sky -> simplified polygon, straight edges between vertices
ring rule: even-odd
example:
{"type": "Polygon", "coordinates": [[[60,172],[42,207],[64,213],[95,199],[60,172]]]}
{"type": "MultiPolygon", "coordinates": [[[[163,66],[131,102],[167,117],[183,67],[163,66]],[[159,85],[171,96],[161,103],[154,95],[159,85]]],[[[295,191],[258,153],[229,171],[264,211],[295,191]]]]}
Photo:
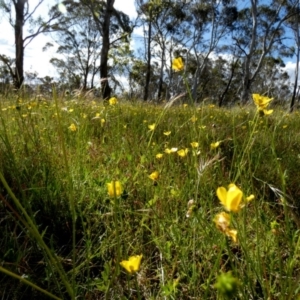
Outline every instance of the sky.
{"type": "MultiPolygon", "coordinates": [[[[24,67],[25,72],[27,71],[32,72],[36,71],[38,73],[38,77],[42,77],[47,76],[56,77],[57,75],[55,68],[51,65],[49,61],[55,54],[55,49],[51,50],[50,49],[44,52],[42,50],[47,42],[54,42],[50,35],[39,35],[25,48],[24,67]]],[[[14,45],[14,34],[12,26],[8,23],[8,16],[1,12],[0,15],[0,53],[6,55],[10,57],[14,57],[15,50],[14,45]]],[[[134,0],[115,0],[115,8],[127,14],[131,19],[136,17],[136,11],[134,3],[134,0]]],[[[48,6],[49,7],[56,3],[56,1],[50,0],[44,0],[44,4],[37,9],[37,15],[47,15],[48,6]]],[[[30,10],[35,7],[39,0],[30,0],[30,10]]]]}
{"type": "MultiPolygon", "coordinates": [[[[41,50],[47,42],[54,42],[50,35],[39,35],[25,48],[24,69],[25,71],[33,72],[37,72],[39,77],[50,76],[55,78],[57,75],[55,68],[50,64],[49,60],[55,56],[55,49],[50,49],[44,52],[41,50]]],[[[0,11],[0,30],[1,34],[0,37],[0,53],[14,58],[15,47],[14,49],[14,36],[13,29],[8,21],[8,16],[4,13],[0,11]]],[[[134,3],[135,0],[115,0],[115,8],[127,14],[132,19],[136,17],[136,11],[134,3]]],[[[37,9],[37,14],[47,15],[48,8],[55,4],[57,0],[44,0],[43,4],[37,9]]],[[[296,62],[290,61],[286,62],[286,66],[282,71],[287,71],[292,81],[294,77],[295,63],[296,62]]],[[[30,9],[35,7],[39,0],[30,0],[30,9]]],[[[134,39],[132,44],[134,46],[134,39]]],[[[138,36],[138,33],[134,34],[138,36]]]]}

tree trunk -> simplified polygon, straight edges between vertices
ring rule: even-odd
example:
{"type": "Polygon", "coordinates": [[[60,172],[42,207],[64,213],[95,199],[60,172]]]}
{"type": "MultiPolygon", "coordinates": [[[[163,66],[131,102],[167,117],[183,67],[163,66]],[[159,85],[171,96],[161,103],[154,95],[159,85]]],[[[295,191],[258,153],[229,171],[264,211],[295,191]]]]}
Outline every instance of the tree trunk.
{"type": "MultiPolygon", "coordinates": [[[[249,51],[249,54],[246,55],[243,68],[242,87],[241,98],[241,102],[244,104],[248,103],[250,99],[251,89],[251,85],[252,81],[250,68],[251,62],[253,55],[253,50],[249,51]]],[[[254,31],[252,34],[255,35],[254,31]]]]}
{"type": "Polygon", "coordinates": [[[109,85],[108,78],[108,55],[110,48],[110,22],[113,11],[114,0],[107,0],[106,4],[106,8],[103,25],[103,30],[102,45],[100,63],[100,75],[102,94],[103,99],[109,99],[111,95],[111,89],[109,85]]]}
{"type": "Polygon", "coordinates": [[[242,103],[245,104],[249,102],[251,94],[251,80],[247,79],[249,78],[244,78],[242,87],[241,98],[242,103]]]}
{"type": "Polygon", "coordinates": [[[163,85],[164,79],[163,81],[164,71],[165,55],[165,44],[166,43],[162,42],[162,53],[161,62],[160,75],[158,87],[158,93],[157,100],[160,101],[162,96],[163,85]]]}
{"type": "Polygon", "coordinates": [[[18,0],[16,3],[14,0],[15,11],[16,15],[15,28],[14,27],[15,35],[15,47],[16,59],[15,63],[16,67],[14,77],[14,84],[16,89],[19,89],[21,87],[24,80],[24,72],[23,68],[24,60],[24,46],[23,35],[24,15],[25,3],[27,3],[27,0],[18,0]]]}
{"type": "Polygon", "coordinates": [[[149,92],[149,88],[151,72],[151,47],[152,29],[152,12],[150,8],[149,18],[148,35],[147,55],[147,62],[146,75],[144,91],[144,95],[143,100],[146,101],[148,100],[149,92]]]}
{"type": "Polygon", "coordinates": [[[236,60],[232,63],[231,68],[231,72],[230,77],[227,83],[225,90],[223,91],[222,95],[219,96],[219,107],[221,107],[223,103],[225,96],[226,95],[228,91],[234,76],[236,65],[238,61],[239,60],[236,60]]]}

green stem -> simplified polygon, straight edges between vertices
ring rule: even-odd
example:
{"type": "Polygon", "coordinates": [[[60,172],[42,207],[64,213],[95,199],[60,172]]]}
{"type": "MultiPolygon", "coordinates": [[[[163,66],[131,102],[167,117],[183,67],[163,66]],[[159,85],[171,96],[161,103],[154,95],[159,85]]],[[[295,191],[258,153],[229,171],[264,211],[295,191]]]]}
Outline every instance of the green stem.
{"type": "Polygon", "coordinates": [[[258,120],[259,111],[257,111],[253,119],[253,123],[254,125],[252,131],[251,131],[249,139],[248,138],[247,143],[243,150],[241,158],[239,163],[239,167],[237,171],[237,173],[234,180],[235,183],[241,174],[241,170],[243,166],[243,162],[245,155],[251,148],[253,141],[253,136],[257,126],[258,120]]]}

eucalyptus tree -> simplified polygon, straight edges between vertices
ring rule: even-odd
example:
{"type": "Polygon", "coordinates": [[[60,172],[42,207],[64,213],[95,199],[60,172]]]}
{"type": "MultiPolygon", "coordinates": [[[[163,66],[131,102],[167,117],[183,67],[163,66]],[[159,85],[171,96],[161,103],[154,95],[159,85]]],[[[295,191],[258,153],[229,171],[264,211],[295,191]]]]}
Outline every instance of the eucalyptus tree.
{"type": "MultiPolygon", "coordinates": [[[[96,74],[99,73],[100,67],[100,50],[102,43],[102,38],[95,25],[94,20],[89,11],[82,9],[82,5],[77,2],[64,1],[64,7],[65,13],[60,16],[59,21],[64,26],[60,26],[54,38],[57,45],[59,45],[57,52],[58,56],[51,59],[50,62],[56,67],[61,79],[70,84],[69,88],[81,88],[84,90],[94,87],[94,82],[96,74]]],[[[45,49],[54,45],[49,42],[45,47],[45,49]]],[[[56,5],[53,9],[59,9],[56,5]]]]}
{"type": "Polygon", "coordinates": [[[155,97],[160,100],[164,94],[166,97],[167,89],[171,85],[172,72],[170,68],[174,49],[176,45],[182,44],[185,37],[184,32],[184,25],[186,22],[189,14],[187,9],[183,9],[190,4],[188,4],[183,1],[165,0],[149,0],[151,1],[136,0],[137,11],[140,24],[143,28],[144,34],[145,47],[144,52],[144,60],[146,63],[146,68],[145,79],[143,84],[144,88],[143,99],[148,101],[149,95],[149,87],[154,78],[152,76],[155,72],[156,86],[155,97]],[[174,40],[176,36],[177,41],[174,40]]]}
{"type": "Polygon", "coordinates": [[[265,58],[262,64],[260,71],[256,77],[252,84],[252,88],[258,93],[266,94],[274,97],[273,103],[277,104],[287,103],[292,94],[291,91],[291,82],[288,73],[284,71],[285,64],[281,57],[274,57],[268,54],[265,58]]]}
{"type": "MultiPolygon", "coordinates": [[[[159,49],[155,54],[155,57],[159,64],[159,76],[157,98],[161,99],[163,92],[164,86],[170,90],[172,83],[173,72],[171,68],[174,51],[178,46],[185,47],[191,35],[189,10],[190,4],[189,2],[181,2],[169,0],[170,1],[163,1],[160,5],[160,12],[153,21],[153,26],[154,30],[153,37],[153,45],[159,49]]],[[[165,95],[168,99],[168,91],[164,91],[165,95]]]]}
{"type": "MultiPolygon", "coordinates": [[[[32,40],[40,34],[50,32],[56,30],[56,26],[55,21],[60,14],[59,10],[54,13],[50,14],[47,20],[43,19],[41,16],[35,17],[37,10],[41,7],[45,0],[39,0],[36,6],[30,7],[31,2],[27,0],[2,0],[0,3],[0,8],[5,12],[8,17],[9,23],[13,27],[15,40],[15,47],[14,68],[10,69],[10,72],[14,82],[15,88],[19,89],[24,81],[24,53],[25,49],[32,40]],[[24,38],[24,29],[25,25],[30,26],[26,36],[24,38]]],[[[10,62],[2,55],[0,55],[0,60],[10,68],[11,68],[10,62]]]]}
{"type": "MultiPolygon", "coordinates": [[[[144,99],[145,93],[145,80],[146,76],[149,71],[147,61],[139,58],[134,58],[131,63],[131,68],[129,74],[129,94],[131,98],[144,99]]],[[[150,79],[148,83],[148,99],[155,99],[157,92],[157,84],[159,76],[158,62],[153,62],[151,65],[149,77],[150,79]]]]}
{"type": "Polygon", "coordinates": [[[240,50],[240,55],[243,61],[242,70],[241,99],[244,104],[250,99],[252,85],[262,68],[264,60],[269,55],[283,52],[286,43],[284,42],[286,38],[284,22],[292,17],[296,12],[286,8],[284,1],[271,0],[267,1],[251,0],[249,8],[248,6],[239,11],[238,25],[235,30],[233,36],[234,43],[240,50]],[[251,20],[251,24],[249,27],[249,20],[251,20]]]}
{"type": "Polygon", "coordinates": [[[93,18],[96,27],[102,38],[102,44],[100,52],[100,78],[103,98],[106,99],[110,97],[111,93],[111,88],[109,84],[110,69],[109,66],[109,53],[112,47],[117,47],[125,43],[129,43],[133,27],[128,16],[124,13],[115,9],[114,4],[115,0],[95,1],[97,0],[79,0],[83,8],[84,9],[88,9],[93,18]]]}
{"type": "MultiPolygon", "coordinates": [[[[153,2],[149,1],[145,4],[143,0],[136,0],[137,9],[138,17],[142,22],[143,29],[144,33],[145,49],[145,59],[146,63],[145,74],[144,89],[143,96],[143,100],[146,101],[148,100],[149,92],[149,86],[151,78],[151,62],[152,56],[151,52],[152,32],[153,7],[153,2]],[[147,29],[145,28],[147,25],[147,29]]],[[[138,63],[134,66],[137,67],[141,67],[144,65],[139,63],[138,63]]],[[[130,77],[130,79],[135,78],[134,74],[135,72],[133,71],[130,77]]]]}
{"type": "Polygon", "coordinates": [[[220,48],[227,42],[226,39],[232,30],[237,19],[237,12],[236,1],[227,0],[219,1],[198,1],[193,2],[191,13],[192,19],[191,23],[194,29],[193,38],[189,45],[187,54],[195,57],[196,61],[196,69],[193,75],[191,84],[192,86],[192,95],[194,102],[197,97],[197,91],[200,83],[200,79],[211,58],[217,54],[220,48]]]}

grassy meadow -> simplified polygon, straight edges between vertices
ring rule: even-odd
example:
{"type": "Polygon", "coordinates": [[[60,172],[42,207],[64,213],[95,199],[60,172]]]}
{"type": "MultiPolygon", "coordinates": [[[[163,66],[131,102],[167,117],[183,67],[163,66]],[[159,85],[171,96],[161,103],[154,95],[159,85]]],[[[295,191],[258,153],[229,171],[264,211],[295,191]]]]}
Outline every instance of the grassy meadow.
{"type": "Polygon", "coordinates": [[[264,115],[252,103],[244,107],[220,108],[205,102],[197,106],[182,104],[177,101],[156,105],[139,102],[132,103],[114,99],[107,103],[79,98],[65,98],[54,94],[52,99],[32,98],[12,96],[0,99],[0,198],[0,293],[1,299],[209,299],[300,299],[300,117],[297,111],[292,114],[275,107],[272,114],[264,115]]]}

